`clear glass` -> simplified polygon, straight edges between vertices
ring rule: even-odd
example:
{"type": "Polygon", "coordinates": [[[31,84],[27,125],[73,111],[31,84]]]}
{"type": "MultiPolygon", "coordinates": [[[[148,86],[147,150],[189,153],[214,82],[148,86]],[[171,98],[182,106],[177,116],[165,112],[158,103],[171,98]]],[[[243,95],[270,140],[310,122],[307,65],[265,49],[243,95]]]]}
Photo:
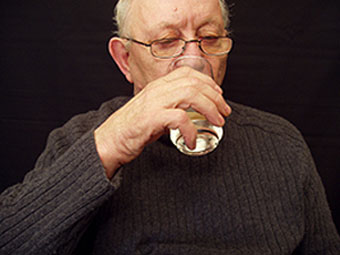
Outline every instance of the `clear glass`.
{"type": "MultiPolygon", "coordinates": [[[[170,130],[170,139],[174,145],[178,148],[178,150],[187,155],[194,156],[199,156],[204,155],[214,150],[218,145],[223,136],[223,128],[212,125],[204,116],[190,108],[186,111],[189,117],[195,126],[197,130],[196,146],[194,150],[189,149],[186,145],[183,137],[179,130],[180,129],[170,130]]],[[[211,65],[206,59],[198,56],[183,56],[176,59],[171,63],[170,67],[170,71],[183,66],[189,66],[212,77],[213,79],[213,73],[211,65]]]]}

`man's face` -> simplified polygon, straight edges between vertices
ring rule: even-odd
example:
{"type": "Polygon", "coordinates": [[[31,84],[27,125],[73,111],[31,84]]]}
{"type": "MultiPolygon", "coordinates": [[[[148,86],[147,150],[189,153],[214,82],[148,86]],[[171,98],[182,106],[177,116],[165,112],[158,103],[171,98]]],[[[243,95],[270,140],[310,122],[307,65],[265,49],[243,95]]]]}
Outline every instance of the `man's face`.
{"type": "MultiPolygon", "coordinates": [[[[215,36],[226,35],[226,33],[220,7],[218,0],[139,0],[133,0],[132,4],[126,25],[128,36],[137,40],[149,43],[154,40],[166,38],[181,38],[185,40],[195,39],[206,36],[215,36]]],[[[132,82],[134,83],[135,93],[137,93],[141,90],[150,82],[166,74],[169,66],[173,59],[158,59],[151,55],[149,48],[132,42],[129,46],[129,63],[132,82]]],[[[201,52],[197,43],[189,43],[182,55],[190,55],[201,56],[205,58],[211,63],[216,81],[219,85],[222,83],[226,69],[226,56],[208,56],[201,52]]]]}

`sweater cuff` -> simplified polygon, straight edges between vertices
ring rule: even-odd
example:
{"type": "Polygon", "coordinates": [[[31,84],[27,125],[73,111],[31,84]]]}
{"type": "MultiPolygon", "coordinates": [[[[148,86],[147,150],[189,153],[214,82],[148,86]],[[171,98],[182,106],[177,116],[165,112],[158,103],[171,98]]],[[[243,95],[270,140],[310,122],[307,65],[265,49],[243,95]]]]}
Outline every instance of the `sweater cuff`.
{"type": "MultiPolygon", "coordinates": [[[[87,179],[91,184],[93,180],[100,182],[102,187],[105,188],[110,189],[114,191],[118,189],[121,183],[121,178],[122,166],[117,170],[111,179],[107,178],[106,174],[105,169],[98,154],[95,142],[94,134],[94,130],[92,130],[87,133],[79,140],[79,144],[75,144],[76,150],[75,152],[78,156],[79,163],[84,166],[78,170],[83,171],[81,178],[87,179]]],[[[87,182],[86,180],[83,181],[87,182]]]]}

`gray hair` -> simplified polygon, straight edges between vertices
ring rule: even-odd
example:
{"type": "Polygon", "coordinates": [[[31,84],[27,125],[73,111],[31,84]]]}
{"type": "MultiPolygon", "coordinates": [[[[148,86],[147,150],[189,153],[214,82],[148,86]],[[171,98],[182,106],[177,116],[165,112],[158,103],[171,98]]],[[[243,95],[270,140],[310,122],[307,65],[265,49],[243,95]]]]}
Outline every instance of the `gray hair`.
{"type": "MultiPolygon", "coordinates": [[[[114,12],[114,18],[113,18],[116,24],[117,29],[116,34],[119,36],[123,36],[124,33],[126,28],[126,20],[130,10],[131,4],[133,0],[118,0],[118,2],[115,7],[114,12]]],[[[221,7],[222,15],[224,22],[224,28],[228,28],[230,22],[229,15],[229,11],[227,3],[223,0],[219,0],[220,5],[221,7]]]]}

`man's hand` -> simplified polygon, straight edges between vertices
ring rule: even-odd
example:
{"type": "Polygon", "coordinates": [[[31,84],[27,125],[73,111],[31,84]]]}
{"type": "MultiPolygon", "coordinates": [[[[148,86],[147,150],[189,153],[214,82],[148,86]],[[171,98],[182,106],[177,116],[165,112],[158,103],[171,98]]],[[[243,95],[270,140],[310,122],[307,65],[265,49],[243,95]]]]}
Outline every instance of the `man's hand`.
{"type": "Polygon", "coordinates": [[[225,101],[222,95],[222,89],[208,76],[192,69],[189,67],[182,67],[161,78],[150,83],[139,93],[125,105],[113,114],[99,127],[95,131],[95,140],[99,156],[106,171],[107,176],[111,178],[117,168],[135,159],[142,151],[146,145],[156,140],[169,129],[174,129],[179,128],[188,147],[194,149],[197,131],[185,111],[190,107],[204,115],[211,123],[217,126],[223,126],[225,122],[223,116],[228,116],[232,111],[225,101]]]}

